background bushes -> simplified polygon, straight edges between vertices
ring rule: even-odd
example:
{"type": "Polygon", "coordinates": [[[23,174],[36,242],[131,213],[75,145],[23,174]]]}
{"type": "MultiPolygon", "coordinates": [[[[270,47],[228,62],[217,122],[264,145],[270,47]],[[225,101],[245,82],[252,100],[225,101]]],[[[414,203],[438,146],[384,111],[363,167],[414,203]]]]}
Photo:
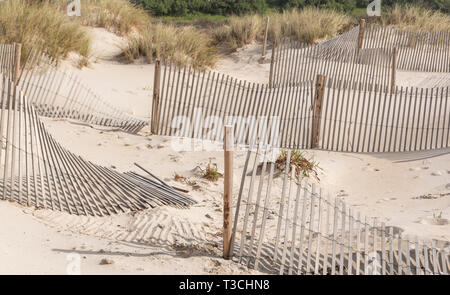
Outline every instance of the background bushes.
{"type": "MultiPolygon", "coordinates": [[[[303,8],[307,6],[314,6],[320,8],[328,8],[340,11],[351,12],[357,8],[361,9],[365,8],[373,0],[131,0],[135,3],[150,11],[155,16],[183,16],[195,14],[237,15],[253,13],[264,13],[269,9],[281,11],[285,9],[298,8],[303,8]]],[[[436,9],[446,13],[450,13],[450,0],[382,0],[383,9],[387,9],[397,4],[415,4],[430,9],[436,9]]]]}

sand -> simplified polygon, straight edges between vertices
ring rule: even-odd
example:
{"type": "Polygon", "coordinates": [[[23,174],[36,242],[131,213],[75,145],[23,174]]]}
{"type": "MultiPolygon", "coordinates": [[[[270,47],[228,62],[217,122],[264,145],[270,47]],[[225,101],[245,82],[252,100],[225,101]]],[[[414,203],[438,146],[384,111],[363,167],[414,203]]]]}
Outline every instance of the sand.
{"type": "MultiPolygon", "coordinates": [[[[172,138],[152,136],[146,128],[136,135],[115,131],[107,131],[61,120],[44,119],[49,131],[63,146],[91,161],[122,171],[140,171],[133,163],[138,163],[169,183],[189,190],[188,195],[198,201],[197,205],[187,210],[165,207],[102,218],[72,216],[68,214],[22,207],[8,202],[0,201],[0,213],[3,217],[0,227],[0,274],[66,274],[73,251],[80,255],[81,274],[234,274],[255,272],[237,263],[221,259],[222,198],[223,179],[211,183],[201,177],[201,171],[208,163],[217,164],[219,172],[223,172],[223,152],[175,151],[172,147],[172,138]],[[175,173],[184,177],[187,181],[174,181],[175,173]],[[101,264],[102,259],[107,259],[113,264],[101,264]]],[[[433,225],[433,215],[439,215],[450,220],[450,149],[436,151],[393,154],[364,154],[317,151],[306,151],[306,155],[312,157],[320,164],[320,185],[333,196],[340,196],[357,211],[403,229],[405,234],[417,235],[421,238],[450,241],[450,225],[433,225]]],[[[114,58],[123,39],[103,29],[92,29],[95,42],[90,66],[81,70],[75,69],[86,84],[112,104],[140,118],[149,118],[154,66],[137,63],[130,65],[122,64],[114,58]]],[[[269,64],[259,64],[260,45],[254,44],[222,59],[216,67],[217,71],[254,82],[268,82],[269,64]]],[[[402,73],[397,78],[405,83],[428,82],[427,75],[446,81],[442,76],[424,73],[402,73]]],[[[238,191],[240,178],[246,152],[235,152],[234,192],[238,191]]],[[[281,191],[282,178],[278,177],[273,181],[274,191],[281,191]]],[[[69,59],[64,66],[73,67],[69,59]]]]}

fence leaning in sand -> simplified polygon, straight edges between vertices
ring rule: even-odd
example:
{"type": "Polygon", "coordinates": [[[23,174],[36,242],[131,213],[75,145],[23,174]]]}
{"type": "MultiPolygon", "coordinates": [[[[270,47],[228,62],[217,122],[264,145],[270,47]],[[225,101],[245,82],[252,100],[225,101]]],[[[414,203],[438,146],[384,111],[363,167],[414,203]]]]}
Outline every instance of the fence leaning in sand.
{"type": "Polygon", "coordinates": [[[1,142],[0,155],[0,199],[12,201],[25,205],[65,212],[77,215],[102,216],[125,212],[142,210],[148,208],[165,205],[184,207],[195,204],[195,201],[177,192],[171,187],[159,181],[150,179],[132,172],[120,173],[112,169],[95,164],[72,153],[58,143],[46,129],[39,114],[19,87],[8,78],[0,73],[0,138],[1,142]]]}
{"type": "Polygon", "coordinates": [[[283,40],[273,48],[274,52],[272,78],[269,84],[276,87],[287,85],[294,85],[311,79],[318,74],[326,75],[331,78],[336,78],[365,83],[371,83],[380,88],[385,87],[392,87],[391,80],[393,59],[396,59],[395,70],[450,73],[450,31],[432,32],[411,32],[392,27],[383,27],[373,24],[364,26],[361,38],[359,33],[361,26],[356,27],[349,31],[329,40],[316,45],[310,45],[290,40],[283,40]]]}
{"type": "Polygon", "coordinates": [[[248,151],[243,171],[239,193],[234,203],[234,218],[230,252],[232,259],[262,272],[281,274],[351,275],[362,274],[402,275],[421,274],[447,274],[450,266],[450,250],[447,242],[434,240],[428,241],[403,234],[400,228],[380,222],[375,218],[364,217],[339,198],[333,198],[290,164],[290,151],[287,151],[286,162],[277,164],[273,161],[276,157],[275,150],[263,144],[248,151]],[[277,177],[282,177],[282,192],[277,192],[271,187],[277,177]]]}
{"type": "MultiPolygon", "coordinates": [[[[132,117],[119,109],[113,106],[99,96],[82,82],[73,72],[63,71],[58,67],[56,61],[42,52],[37,50],[31,50],[28,54],[25,63],[20,68],[20,73],[17,77],[17,83],[30,102],[35,108],[39,115],[54,118],[61,118],[70,119],[89,124],[108,127],[117,128],[127,132],[136,133],[149,123],[148,121],[132,117]]],[[[14,46],[10,45],[0,45],[0,71],[11,78],[14,73],[14,46]]]]}
{"type": "Polygon", "coordinates": [[[276,87],[239,80],[213,71],[163,64],[161,68],[161,82],[157,105],[158,109],[153,111],[152,126],[155,134],[222,142],[223,125],[235,125],[235,136],[239,144],[248,145],[258,139],[260,132],[275,128],[279,135],[279,147],[302,149],[316,148],[333,151],[358,152],[396,152],[438,149],[450,147],[450,97],[448,88],[433,88],[429,89],[397,87],[391,91],[384,91],[369,83],[351,82],[324,78],[320,99],[317,99],[318,88],[317,80],[304,82],[294,86],[276,87]]]}

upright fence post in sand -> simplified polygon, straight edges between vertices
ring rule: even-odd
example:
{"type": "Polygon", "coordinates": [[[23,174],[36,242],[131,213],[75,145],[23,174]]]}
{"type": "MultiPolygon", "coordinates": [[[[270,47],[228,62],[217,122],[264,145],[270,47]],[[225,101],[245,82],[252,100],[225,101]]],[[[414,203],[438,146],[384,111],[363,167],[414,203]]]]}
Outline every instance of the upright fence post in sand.
{"type": "Polygon", "coordinates": [[[152,120],[153,120],[152,128],[152,132],[153,134],[157,134],[159,125],[160,107],[160,69],[161,71],[160,64],[160,60],[156,58],[155,63],[154,81],[153,94],[153,103],[152,108],[153,108],[152,112],[153,116],[152,120]]]}
{"type": "Polygon", "coordinates": [[[19,43],[14,43],[15,47],[14,65],[13,80],[15,85],[17,85],[19,81],[21,65],[20,66],[21,60],[21,51],[22,45],[19,43]]]}
{"type": "Polygon", "coordinates": [[[271,64],[270,62],[269,82],[269,87],[272,87],[273,79],[273,71],[274,65],[275,51],[276,43],[275,39],[272,43],[271,64]]]}
{"type": "Polygon", "coordinates": [[[391,93],[394,93],[396,85],[396,76],[397,66],[398,52],[396,47],[393,48],[392,66],[391,83],[391,93]]]}
{"type": "Polygon", "coordinates": [[[312,139],[311,148],[317,148],[319,144],[319,133],[321,117],[322,104],[324,91],[325,76],[323,75],[317,75],[316,82],[316,92],[314,104],[313,124],[312,127],[312,139]]]}
{"type": "Polygon", "coordinates": [[[266,19],[266,23],[264,35],[262,47],[262,55],[260,61],[261,64],[265,62],[266,46],[268,34],[269,24],[269,18],[267,15],[266,19]]]}
{"type": "Polygon", "coordinates": [[[232,220],[231,211],[232,198],[233,180],[233,156],[234,144],[233,125],[225,125],[224,152],[224,159],[225,163],[224,176],[224,205],[223,212],[224,216],[223,223],[223,256],[226,260],[230,258],[231,227],[232,220]]]}
{"type": "Polygon", "coordinates": [[[358,49],[362,49],[363,43],[364,34],[366,21],[365,19],[361,19],[360,22],[360,26],[358,40],[358,49]]]}

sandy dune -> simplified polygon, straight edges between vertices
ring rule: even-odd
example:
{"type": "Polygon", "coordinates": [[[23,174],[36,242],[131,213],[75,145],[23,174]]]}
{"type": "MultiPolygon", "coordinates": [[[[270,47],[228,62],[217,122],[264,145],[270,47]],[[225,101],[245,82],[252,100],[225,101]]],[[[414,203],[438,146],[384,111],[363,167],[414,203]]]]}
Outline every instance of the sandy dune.
{"type": "MultiPolygon", "coordinates": [[[[0,212],[4,221],[0,227],[0,258],[0,274],[66,274],[68,253],[76,252],[81,255],[81,274],[232,274],[253,272],[238,264],[221,259],[222,196],[223,180],[212,183],[201,178],[200,171],[210,162],[218,165],[219,171],[223,172],[223,152],[179,152],[172,149],[172,138],[152,136],[146,128],[137,135],[98,129],[62,120],[43,119],[49,131],[65,147],[91,161],[122,171],[140,171],[133,163],[138,163],[169,183],[189,190],[189,195],[200,203],[188,210],[161,208],[104,218],[78,217],[62,213],[20,207],[8,202],[0,202],[0,212]],[[173,179],[175,173],[187,178],[190,182],[178,182],[173,179]],[[115,262],[106,266],[99,263],[105,257],[115,262]]],[[[318,162],[321,169],[319,173],[320,185],[334,196],[341,196],[358,211],[369,216],[379,217],[379,221],[402,228],[408,234],[450,242],[450,225],[435,225],[430,222],[435,214],[450,219],[450,154],[448,149],[430,152],[391,154],[364,154],[311,151],[305,152],[318,162]]],[[[153,65],[136,64],[125,65],[113,60],[123,39],[101,29],[92,29],[95,39],[91,66],[80,70],[74,69],[89,86],[112,104],[141,118],[149,118],[153,81],[153,65]]],[[[269,64],[259,64],[260,45],[252,45],[221,60],[215,70],[249,81],[264,83],[268,81],[269,64]]],[[[432,86],[436,83],[449,83],[448,74],[398,73],[399,85],[432,86]]],[[[245,158],[245,152],[237,152],[235,158],[234,191],[238,191],[241,172],[245,158]]],[[[281,191],[282,178],[274,179],[274,193],[281,191]]],[[[73,67],[68,60],[64,66],[73,67]]]]}

